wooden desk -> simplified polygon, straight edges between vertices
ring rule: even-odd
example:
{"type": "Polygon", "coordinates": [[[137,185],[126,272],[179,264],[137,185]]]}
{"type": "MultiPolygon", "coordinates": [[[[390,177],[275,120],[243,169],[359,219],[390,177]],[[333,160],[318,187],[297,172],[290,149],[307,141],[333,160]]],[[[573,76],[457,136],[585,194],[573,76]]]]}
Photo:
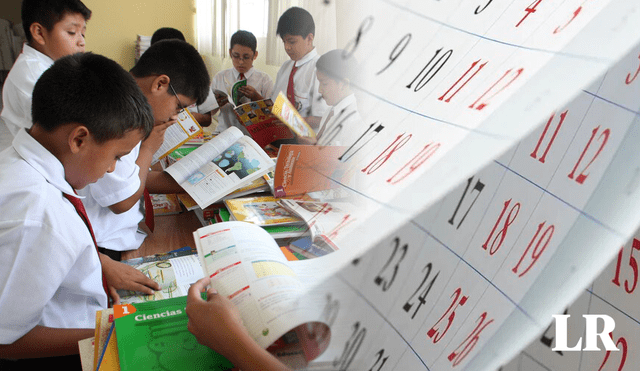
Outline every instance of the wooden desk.
{"type": "Polygon", "coordinates": [[[140,227],[149,233],[147,237],[139,249],[125,252],[122,253],[122,260],[126,260],[138,257],[147,256],[170,251],[187,246],[195,248],[195,246],[192,233],[202,226],[196,215],[191,211],[178,214],[158,216],[155,217],[155,227],[153,233],[149,232],[143,221],[140,227]]]}

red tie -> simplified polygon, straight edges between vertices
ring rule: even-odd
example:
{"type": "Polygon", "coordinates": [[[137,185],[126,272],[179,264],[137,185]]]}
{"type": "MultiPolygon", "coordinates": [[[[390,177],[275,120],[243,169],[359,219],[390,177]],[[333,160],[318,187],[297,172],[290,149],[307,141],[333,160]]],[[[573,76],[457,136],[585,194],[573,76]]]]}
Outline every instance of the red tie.
{"type": "Polygon", "coordinates": [[[239,80],[244,80],[245,78],[244,74],[242,73],[240,73],[238,81],[239,80]]]}
{"type": "Polygon", "coordinates": [[[145,223],[152,233],[154,230],[154,225],[155,227],[154,219],[153,204],[149,193],[147,188],[145,188],[144,191],[145,214],[145,223]]]}
{"type": "Polygon", "coordinates": [[[294,75],[298,68],[295,64],[295,61],[293,66],[289,77],[287,89],[287,98],[291,103],[295,108],[296,106],[294,90],[294,75]]]}
{"type": "MultiPolygon", "coordinates": [[[[91,224],[86,213],[86,211],[82,202],[79,198],[74,197],[67,194],[63,193],[63,196],[68,199],[75,208],[77,212],[84,222],[88,229],[92,237],[96,251],[99,255],[97,243],[95,237],[91,224]]],[[[109,301],[108,287],[107,285],[106,278],[102,270],[102,280],[103,288],[107,297],[107,301],[109,301]]]]}

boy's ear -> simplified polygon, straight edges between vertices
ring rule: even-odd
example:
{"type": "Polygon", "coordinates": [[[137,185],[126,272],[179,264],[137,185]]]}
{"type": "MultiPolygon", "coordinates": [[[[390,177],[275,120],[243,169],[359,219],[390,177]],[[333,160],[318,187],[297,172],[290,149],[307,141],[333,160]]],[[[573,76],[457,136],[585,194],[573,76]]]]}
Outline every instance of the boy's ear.
{"type": "Polygon", "coordinates": [[[89,137],[90,137],[90,133],[87,127],[83,125],[78,125],[70,131],[68,136],[68,140],[69,148],[72,154],[76,154],[83,150],[88,143],[89,137]]]}
{"type": "Polygon", "coordinates": [[[313,44],[314,36],[314,34],[310,33],[304,38],[310,43],[313,44]]]}
{"type": "Polygon", "coordinates": [[[45,45],[45,36],[44,34],[46,31],[45,27],[40,24],[41,23],[35,22],[31,24],[29,28],[31,35],[33,41],[41,45],[45,45]]]}
{"type": "Polygon", "coordinates": [[[257,59],[258,55],[258,51],[256,50],[254,53],[253,60],[255,61],[257,59]]]}
{"type": "Polygon", "coordinates": [[[163,74],[163,75],[156,76],[153,80],[151,85],[152,93],[163,93],[167,91],[168,91],[169,87],[170,79],[168,76],[163,74]]]}

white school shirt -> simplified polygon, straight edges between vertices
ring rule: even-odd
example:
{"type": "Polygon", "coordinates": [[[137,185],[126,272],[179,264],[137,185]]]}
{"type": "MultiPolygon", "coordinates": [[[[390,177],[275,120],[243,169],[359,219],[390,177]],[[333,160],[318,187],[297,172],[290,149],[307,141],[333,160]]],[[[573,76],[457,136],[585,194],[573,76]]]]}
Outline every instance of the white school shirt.
{"type": "Polygon", "coordinates": [[[25,42],[21,53],[16,60],[7,77],[2,90],[3,108],[0,116],[14,137],[21,128],[30,128],[32,124],[31,106],[33,89],[37,81],[44,71],[48,69],[54,62],[51,58],[44,54],[29,46],[25,42]]]}
{"type": "MultiPolygon", "coordinates": [[[[298,68],[293,78],[294,86],[294,92],[297,108],[302,117],[314,116],[321,117],[329,108],[321,96],[318,91],[319,84],[316,77],[316,63],[320,56],[319,56],[315,48],[298,61],[288,60],[284,62],[277,74],[272,98],[274,102],[280,91],[286,96],[290,73],[295,63],[298,68]]],[[[318,128],[312,125],[313,130],[318,128]]]]}
{"type": "MultiPolygon", "coordinates": [[[[255,88],[265,99],[270,98],[273,92],[273,81],[269,75],[252,67],[251,69],[244,74],[247,80],[247,84],[255,88]]],[[[226,92],[231,98],[231,90],[233,86],[239,79],[240,74],[234,67],[220,72],[213,77],[210,91],[212,92],[217,89],[226,92]]],[[[232,126],[242,128],[234,112],[231,104],[227,104],[221,108],[218,118],[218,123],[217,131],[223,131],[232,126]]],[[[212,100],[210,94],[206,101],[198,107],[198,112],[209,112],[219,108],[214,95],[212,100]]],[[[247,103],[251,101],[248,97],[243,97],[239,100],[241,104],[247,103]]]]}
{"type": "Polygon", "coordinates": [[[130,153],[122,157],[116,164],[115,170],[111,173],[107,173],[95,183],[89,185],[83,189],[78,191],[79,194],[86,197],[83,201],[88,216],[93,226],[94,232],[98,246],[116,251],[133,250],[139,248],[147,235],[138,231],[138,224],[144,217],[141,203],[139,199],[134,206],[125,212],[118,214],[113,213],[108,207],[130,197],[137,192],[140,186],[139,167],[136,163],[140,148],[140,142],[130,153]]]}
{"type": "Polygon", "coordinates": [[[321,119],[319,129],[317,133],[321,134],[318,138],[317,145],[349,146],[353,144],[364,132],[366,128],[358,111],[357,104],[354,94],[350,94],[328,110],[321,119]]]}
{"type": "Polygon", "coordinates": [[[95,311],[107,308],[107,298],[102,285],[102,273],[100,261],[90,232],[72,204],[64,197],[63,193],[75,196],[73,189],[66,181],[63,164],[23,129],[16,134],[11,146],[0,153],[0,253],[0,344],[10,344],[23,336],[37,325],[55,328],[95,328],[95,311]]]}

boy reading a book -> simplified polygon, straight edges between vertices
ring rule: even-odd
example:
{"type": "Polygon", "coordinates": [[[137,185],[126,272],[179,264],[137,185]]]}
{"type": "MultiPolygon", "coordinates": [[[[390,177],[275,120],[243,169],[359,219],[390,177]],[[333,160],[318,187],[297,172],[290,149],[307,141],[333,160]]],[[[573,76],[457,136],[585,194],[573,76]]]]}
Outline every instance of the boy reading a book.
{"type": "Polygon", "coordinates": [[[34,85],[42,73],[52,65],[54,61],[63,56],[84,51],[86,24],[91,15],[91,11],[79,0],[22,0],[21,17],[27,41],[24,45],[21,53],[12,67],[4,84],[2,93],[3,107],[0,117],[14,137],[21,127],[28,128],[32,126],[31,113],[31,98],[34,85]]]}
{"type": "Polygon", "coordinates": [[[78,341],[93,336],[96,310],[107,308],[107,284],[101,264],[91,230],[91,225],[83,211],[81,199],[75,192],[114,170],[119,161],[150,133],[153,127],[151,108],[132,77],[115,62],[99,55],[79,53],[58,59],[38,80],[33,91],[33,127],[17,132],[11,147],[0,153],[0,256],[0,369],[33,369],[44,365],[48,369],[56,369],[58,362],[70,361],[75,369],[79,368],[79,358],[58,357],[78,353],[78,341]],[[55,357],[42,362],[23,358],[55,357]]]}
{"type": "Polygon", "coordinates": [[[276,33],[282,38],[285,50],[290,59],[281,66],[277,74],[272,100],[275,100],[279,92],[283,92],[298,111],[313,129],[317,130],[321,116],[329,109],[323,100],[319,99],[318,86],[315,74],[316,64],[319,56],[313,44],[315,32],[315,24],[313,18],[309,12],[299,7],[292,7],[285,11],[278,20],[276,33]]]}
{"type": "Polygon", "coordinates": [[[147,234],[138,231],[138,224],[143,218],[152,232],[153,210],[149,193],[159,194],[184,192],[171,176],[162,171],[150,170],[151,161],[154,154],[163,142],[165,130],[176,122],[177,116],[187,105],[204,102],[209,90],[209,77],[203,60],[195,48],[183,41],[173,39],[158,42],[150,46],[130,71],[152,108],[155,121],[154,130],[148,138],[140,143],[127,155],[121,158],[115,171],[105,175],[102,179],[80,191],[85,198],[84,203],[89,217],[93,224],[97,242],[103,252],[115,260],[120,260],[120,252],[139,248],[147,234]],[[141,210],[140,198],[145,197],[145,214],[141,210]]]}
{"type": "Polygon", "coordinates": [[[209,99],[198,108],[198,112],[208,112],[208,122],[212,121],[210,116],[220,111],[217,131],[222,131],[232,126],[236,126],[243,130],[236,117],[232,106],[228,100],[232,93],[232,88],[237,81],[247,80],[246,85],[238,89],[241,95],[239,103],[242,104],[271,97],[273,90],[273,81],[269,75],[253,67],[253,63],[258,56],[257,45],[257,40],[251,32],[240,30],[233,34],[230,41],[229,55],[232,60],[233,67],[219,72],[213,77],[211,88],[214,92],[215,99],[209,99]],[[215,93],[216,90],[223,91],[226,95],[215,93]]]}
{"type": "Polygon", "coordinates": [[[316,134],[316,145],[348,146],[356,140],[364,128],[362,120],[358,112],[356,99],[351,89],[351,85],[355,71],[355,61],[350,57],[345,57],[343,49],[336,49],[323,54],[316,63],[316,76],[319,83],[319,91],[323,99],[331,108],[321,118],[319,129],[316,134]]]}
{"type": "Polygon", "coordinates": [[[259,346],[251,337],[243,324],[238,310],[229,299],[217,294],[217,291],[211,288],[207,289],[211,279],[204,277],[191,286],[188,293],[186,311],[189,318],[188,327],[189,331],[194,334],[198,342],[211,348],[225,357],[237,368],[246,371],[286,371],[290,369],[267,351],[259,346]],[[207,299],[203,300],[200,293],[207,291],[207,299]]]}

